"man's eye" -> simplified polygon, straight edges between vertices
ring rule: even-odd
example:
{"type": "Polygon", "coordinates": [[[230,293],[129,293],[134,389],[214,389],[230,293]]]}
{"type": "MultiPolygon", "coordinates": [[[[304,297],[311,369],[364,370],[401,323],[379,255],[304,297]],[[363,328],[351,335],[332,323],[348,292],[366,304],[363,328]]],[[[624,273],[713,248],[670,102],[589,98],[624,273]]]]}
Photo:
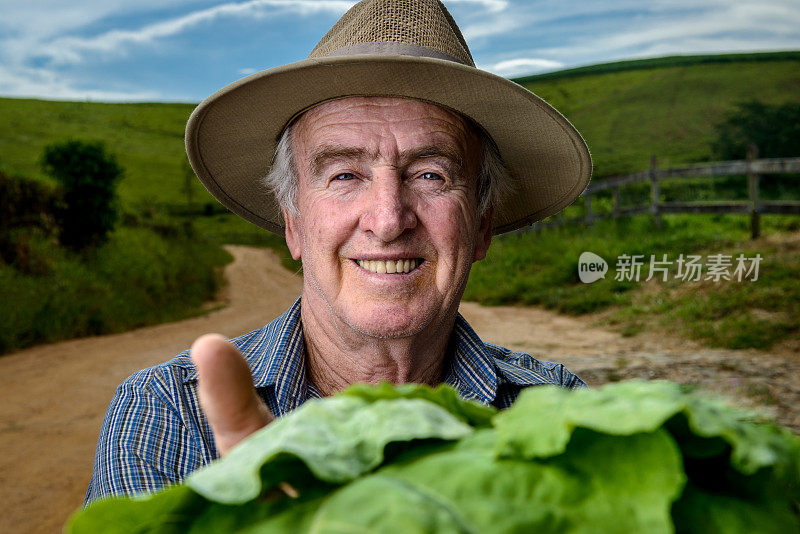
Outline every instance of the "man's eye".
{"type": "Polygon", "coordinates": [[[351,173],[342,173],[333,177],[333,180],[338,181],[342,181],[355,179],[355,176],[351,173]]]}
{"type": "Polygon", "coordinates": [[[427,172],[422,174],[419,177],[425,180],[443,180],[442,176],[436,173],[431,172],[427,172]]]}

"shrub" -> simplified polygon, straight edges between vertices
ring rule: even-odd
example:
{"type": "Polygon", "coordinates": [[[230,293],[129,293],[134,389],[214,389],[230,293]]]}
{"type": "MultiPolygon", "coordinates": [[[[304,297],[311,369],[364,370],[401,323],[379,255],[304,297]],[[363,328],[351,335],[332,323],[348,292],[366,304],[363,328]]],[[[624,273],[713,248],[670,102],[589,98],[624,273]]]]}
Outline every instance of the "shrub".
{"type": "Polygon", "coordinates": [[[203,304],[213,297],[221,281],[220,268],[232,258],[224,250],[202,238],[165,237],[150,228],[129,228],[121,227],[112,232],[107,243],[77,255],[31,232],[29,243],[32,257],[48,261],[47,272],[33,276],[26,275],[18,266],[0,265],[0,302],[14,304],[0,306],[0,354],[35,344],[83,336],[119,332],[150,324],[180,319],[201,313],[203,304]]]}
{"type": "Polygon", "coordinates": [[[720,159],[745,159],[748,144],[754,144],[759,148],[759,157],[792,157],[800,155],[800,103],[789,103],[781,105],[770,105],[754,101],[739,104],[735,110],[729,114],[726,120],[716,126],[717,138],[712,145],[713,150],[720,159]]]}
{"type": "Polygon", "coordinates": [[[0,172],[0,260],[6,263],[13,264],[24,273],[39,273],[47,271],[42,259],[35,256],[30,246],[32,232],[48,235],[55,233],[55,217],[56,209],[60,202],[60,194],[56,189],[45,184],[16,177],[12,177],[0,172]]]}
{"type": "Polygon", "coordinates": [[[123,171],[112,154],[107,153],[103,144],[99,142],[90,143],[79,141],[69,141],[62,143],[50,145],[45,148],[42,160],[44,169],[60,183],[64,190],[64,206],[56,212],[60,230],[60,240],[63,245],[75,251],[106,241],[108,233],[113,229],[118,217],[116,202],[116,184],[122,175],[123,171]]]}

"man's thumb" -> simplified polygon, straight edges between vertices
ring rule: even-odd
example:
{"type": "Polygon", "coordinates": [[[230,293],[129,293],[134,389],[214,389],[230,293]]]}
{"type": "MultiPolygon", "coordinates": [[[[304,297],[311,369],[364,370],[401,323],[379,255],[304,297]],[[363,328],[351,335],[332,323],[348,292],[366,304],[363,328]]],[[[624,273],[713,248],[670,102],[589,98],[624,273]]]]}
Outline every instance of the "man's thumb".
{"type": "Polygon", "coordinates": [[[200,404],[205,413],[214,435],[215,442],[220,455],[226,454],[230,449],[252,433],[274,420],[273,416],[256,393],[249,368],[239,351],[218,334],[206,334],[197,339],[191,348],[191,357],[198,371],[198,392],[200,404]]]}

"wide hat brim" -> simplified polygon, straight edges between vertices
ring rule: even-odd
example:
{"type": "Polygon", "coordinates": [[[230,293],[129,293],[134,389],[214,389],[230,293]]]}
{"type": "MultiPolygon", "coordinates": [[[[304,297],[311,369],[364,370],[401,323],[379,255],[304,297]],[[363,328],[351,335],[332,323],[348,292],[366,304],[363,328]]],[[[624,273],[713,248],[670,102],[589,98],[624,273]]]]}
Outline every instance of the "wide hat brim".
{"type": "Polygon", "coordinates": [[[585,188],[591,176],[591,159],[585,141],[573,126],[554,108],[526,89],[506,79],[470,66],[435,58],[377,54],[341,56],[308,59],[257,73],[228,85],[199,104],[188,121],[185,140],[190,163],[203,185],[227,208],[255,225],[283,235],[284,225],[279,205],[263,181],[270,168],[275,147],[284,128],[302,112],[323,102],[350,96],[404,97],[430,102],[464,115],[484,129],[497,145],[502,159],[513,178],[513,192],[494,206],[493,233],[498,234],[517,229],[559,212],[575,200],[585,188]]]}

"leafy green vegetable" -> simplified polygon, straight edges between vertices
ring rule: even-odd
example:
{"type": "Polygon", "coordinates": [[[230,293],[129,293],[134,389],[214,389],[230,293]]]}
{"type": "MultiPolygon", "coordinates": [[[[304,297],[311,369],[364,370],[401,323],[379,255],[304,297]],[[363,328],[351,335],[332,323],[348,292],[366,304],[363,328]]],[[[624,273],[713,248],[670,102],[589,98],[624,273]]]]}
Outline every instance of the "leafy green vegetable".
{"type": "Polygon", "coordinates": [[[349,387],[341,394],[355,396],[371,401],[383,399],[394,399],[405,398],[424,399],[445,408],[448,412],[474,427],[479,428],[491,427],[491,418],[498,412],[495,408],[472,402],[468,402],[461,398],[455,389],[443,384],[434,389],[416,384],[408,384],[394,385],[383,381],[380,385],[356,384],[349,387]]]}
{"type": "Polygon", "coordinates": [[[411,528],[412,524],[433,525],[461,526],[463,532],[555,532],[593,533],[598,531],[597,525],[615,524],[619,532],[671,532],[670,506],[684,484],[679,452],[665,431],[649,434],[639,434],[622,444],[620,438],[587,433],[578,435],[569,445],[568,453],[546,462],[500,459],[493,455],[491,442],[436,452],[405,462],[396,462],[346,487],[325,503],[316,514],[319,524],[348,525],[348,532],[432,532],[424,528],[411,528]],[[352,503],[368,501],[379,486],[382,502],[392,504],[355,510],[352,503]],[[392,518],[408,516],[401,529],[395,531],[393,520],[378,511],[390,508],[392,518]],[[419,501],[427,502],[424,508],[417,506],[419,501]]]}
{"type": "Polygon", "coordinates": [[[357,385],[330,399],[312,401],[251,437],[222,459],[195,472],[183,484],[146,497],[100,501],[72,518],[68,532],[249,533],[277,532],[384,533],[560,532],[577,533],[612,532],[797,532],[800,528],[800,438],[787,430],[755,419],[750,415],[669,382],[625,382],[594,390],[571,391],[545,386],[524,390],[513,407],[502,412],[461,399],[451,387],[357,385]]]}
{"type": "Polygon", "coordinates": [[[548,457],[563,452],[575,427],[585,428],[612,435],[631,435],[638,432],[651,432],[662,426],[680,413],[688,420],[690,433],[705,438],[720,438],[733,449],[732,464],[745,474],[752,474],[762,467],[781,466],[788,460],[797,468],[798,443],[796,439],[791,439],[787,430],[771,425],[757,425],[748,420],[748,415],[720,401],[691,393],[678,384],[665,381],[629,381],[609,385],[597,391],[589,390],[570,391],[546,387],[526,390],[516,402],[515,407],[495,417],[495,425],[499,435],[497,452],[501,455],[520,456],[524,458],[548,457]]]}
{"type": "Polygon", "coordinates": [[[302,461],[318,480],[331,483],[346,483],[382,463],[384,447],[391,442],[433,438],[455,440],[470,434],[473,429],[437,405],[416,398],[376,399],[373,403],[355,396],[346,395],[323,401],[309,401],[291,417],[283,418],[266,427],[234,449],[223,459],[191,475],[185,483],[209,500],[230,504],[244,503],[257,497],[263,489],[269,489],[290,476],[296,464],[286,457],[290,455],[302,461]]]}

